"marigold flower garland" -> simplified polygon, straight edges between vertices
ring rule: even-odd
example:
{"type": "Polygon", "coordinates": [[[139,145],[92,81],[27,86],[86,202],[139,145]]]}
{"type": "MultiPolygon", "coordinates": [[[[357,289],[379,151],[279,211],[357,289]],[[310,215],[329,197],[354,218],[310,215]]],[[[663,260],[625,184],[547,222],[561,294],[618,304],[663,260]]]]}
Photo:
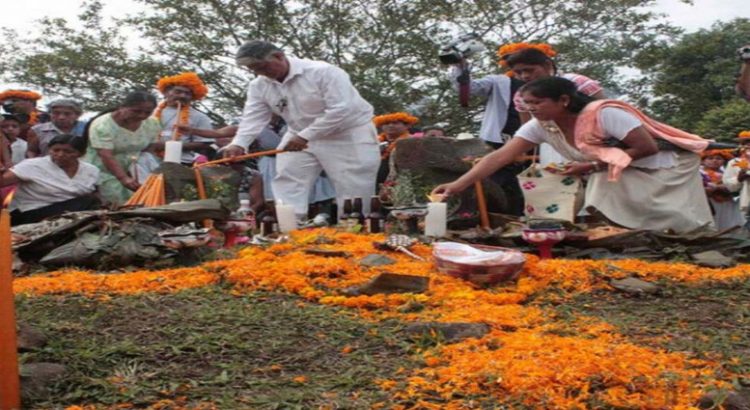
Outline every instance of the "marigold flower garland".
{"type": "Polygon", "coordinates": [[[535,49],[540,51],[548,57],[551,58],[557,55],[557,53],[551,45],[544,43],[533,43],[520,42],[516,43],[513,43],[501,46],[496,53],[498,57],[498,65],[509,70],[505,72],[505,76],[512,77],[515,75],[513,71],[509,69],[509,65],[506,59],[511,55],[525,49],[535,49]]]}
{"type": "MultiPolygon", "coordinates": [[[[157,87],[161,93],[166,93],[169,88],[175,86],[181,86],[190,89],[192,94],[191,99],[193,101],[202,100],[208,93],[208,89],[199,76],[194,72],[185,72],[177,75],[164,77],[157,81],[157,87]]],[[[190,104],[184,104],[181,107],[176,124],[183,125],[189,124],[190,110],[190,104]]],[[[157,108],[153,116],[160,120],[162,113],[167,106],[167,101],[162,101],[157,108]]],[[[181,134],[180,130],[175,130],[175,135],[178,139],[181,134]]]]}
{"type": "Polygon", "coordinates": [[[373,122],[376,127],[380,127],[385,124],[393,122],[401,122],[409,126],[411,126],[419,122],[418,118],[409,114],[405,112],[397,112],[388,114],[380,115],[373,118],[373,122]]]}
{"type": "MultiPolygon", "coordinates": [[[[431,263],[416,261],[398,253],[390,255],[397,263],[383,267],[369,268],[358,265],[358,260],[374,251],[371,243],[383,237],[319,229],[293,232],[291,242],[263,248],[251,247],[241,250],[237,259],[212,262],[200,267],[103,275],[77,271],[66,271],[15,279],[13,288],[17,294],[77,293],[103,297],[109,294],[151,292],[168,293],[222,282],[234,285],[232,292],[240,294],[261,290],[290,292],[313,302],[356,309],[361,316],[370,320],[393,318],[403,321],[482,322],[490,326],[491,332],[480,339],[471,339],[425,351],[423,357],[426,367],[416,371],[404,380],[380,380],[381,388],[392,392],[395,402],[389,407],[407,408],[436,408],[434,400],[439,398],[440,408],[461,408],[467,405],[455,394],[489,396],[500,403],[521,403],[538,408],[581,408],[592,402],[613,406],[637,408],[687,408],[709,387],[727,387],[720,378],[730,377],[719,364],[708,360],[694,360],[685,355],[634,345],[615,333],[612,326],[592,318],[581,317],[570,323],[557,321],[552,311],[525,304],[532,297],[553,288],[564,297],[609,287],[604,277],[625,277],[634,273],[646,280],[669,279],[688,283],[749,278],[750,266],[742,265],[729,269],[710,269],[682,263],[648,262],[637,260],[605,261],[581,260],[540,260],[531,254],[518,282],[481,290],[467,282],[437,272],[431,263]],[[400,272],[430,277],[430,289],[424,294],[398,294],[348,297],[341,294],[343,289],[366,282],[382,271],[400,272]],[[352,258],[328,258],[306,254],[303,250],[310,247],[339,250],[351,254],[352,258]]],[[[431,251],[427,245],[417,245],[414,252],[428,259],[431,251]]]]}
{"type": "Polygon", "coordinates": [[[36,101],[42,98],[42,95],[33,91],[25,90],[6,90],[0,94],[0,101],[2,101],[11,98],[16,98],[26,100],[36,101]]]}

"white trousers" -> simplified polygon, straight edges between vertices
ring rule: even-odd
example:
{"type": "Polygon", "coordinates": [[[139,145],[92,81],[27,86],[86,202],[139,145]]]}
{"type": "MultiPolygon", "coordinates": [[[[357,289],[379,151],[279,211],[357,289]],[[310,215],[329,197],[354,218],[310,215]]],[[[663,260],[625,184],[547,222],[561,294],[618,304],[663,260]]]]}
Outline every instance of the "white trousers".
{"type": "MultiPolygon", "coordinates": [[[[258,159],[258,169],[262,175],[263,183],[264,199],[267,201],[275,200],[272,186],[276,173],[276,157],[265,156],[258,159]]],[[[310,194],[309,201],[310,204],[317,202],[326,201],[336,197],[335,190],[329,179],[325,176],[319,176],[316,181],[310,194]]]]}
{"type": "Polygon", "coordinates": [[[294,205],[296,215],[307,215],[308,203],[310,192],[321,171],[325,171],[336,192],[337,206],[342,209],[345,198],[363,198],[363,212],[368,213],[370,200],[375,193],[376,178],[380,162],[380,152],[378,147],[375,127],[370,123],[341,132],[334,137],[310,141],[304,151],[281,153],[276,156],[276,175],[273,181],[273,191],[276,198],[284,203],[294,205]]]}

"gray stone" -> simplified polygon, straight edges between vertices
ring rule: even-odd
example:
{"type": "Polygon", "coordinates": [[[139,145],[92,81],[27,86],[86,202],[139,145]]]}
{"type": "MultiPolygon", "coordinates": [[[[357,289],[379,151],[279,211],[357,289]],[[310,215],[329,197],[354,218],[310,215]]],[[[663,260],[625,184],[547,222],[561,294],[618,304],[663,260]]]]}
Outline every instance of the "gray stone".
{"type": "Polygon", "coordinates": [[[441,334],[446,343],[453,343],[458,342],[467,338],[481,338],[489,332],[490,328],[487,324],[481,323],[451,323],[429,322],[417,322],[407,325],[404,330],[406,334],[413,338],[432,334],[433,332],[441,334]]]}
{"type": "Polygon", "coordinates": [[[351,254],[347,252],[343,251],[333,250],[328,250],[322,249],[315,248],[309,249],[304,250],[304,253],[317,256],[328,257],[335,257],[350,258],[351,254]]]}
{"type": "Polygon", "coordinates": [[[21,366],[20,371],[21,387],[22,397],[36,397],[45,396],[48,392],[48,387],[52,384],[64,377],[67,372],[66,367],[61,364],[40,362],[36,363],[25,364],[21,366]]]}
{"type": "Polygon", "coordinates": [[[393,264],[397,261],[385,255],[379,254],[369,254],[363,258],[359,261],[359,265],[367,267],[373,267],[389,265],[393,264]]]}
{"type": "Polygon", "coordinates": [[[736,261],[732,258],[724,255],[719,251],[711,250],[713,251],[708,251],[692,254],[691,257],[697,265],[706,267],[717,268],[727,268],[736,265],[736,261]]]}
{"type": "Polygon", "coordinates": [[[429,278],[423,276],[407,275],[392,273],[381,273],[371,281],[363,285],[352,287],[344,290],[343,293],[349,296],[401,293],[423,293],[429,288],[429,278]]]}
{"type": "MultiPolygon", "coordinates": [[[[400,174],[407,174],[413,185],[410,189],[414,194],[414,198],[404,203],[394,203],[393,206],[410,206],[415,202],[423,204],[426,200],[425,195],[431,191],[436,185],[453,181],[465,173],[471,168],[471,163],[465,159],[485,156],[493,151],[491,147],[478,138],[467,140],[457,140],[452,138],[434,137],[428,138],[408,138],[399,140],[391,160],[392,168],[388,180],[402,183],[403,179],[399,178],[400,174]]],[[[489,210],[506,214],[508,206],[505,191],[489,178],[482,181],[489,210]]],[[[453,215],[477,211],[475,189],[467,189],[453,199],[450,204],[449,213],[453,215]]]]}
{"type": "Polygon", "coordinates": [[[17,348],[19,352],[26,352],[39,349],[45,346],[47,342],[47,337],[40,331],[24,323],[18,323],[17,330],[17,348]]]}
{"type": "Polygon", "coordinates": [[[657,294],[661,292],[661,289],[655,284],[631,277],[619,280],[617,279],[610,280],[610,285],[617,290],[630,294],[636,295],[657,294]]]}
{"type": "Polygon", "coordinates": [[[715,409],[720,408],[726,410],[750,410],[750,391],[746,390],[738,392],[714,392],[708,393],[701,397],[698,402],[698,407],[701,409],[715,409]]]}

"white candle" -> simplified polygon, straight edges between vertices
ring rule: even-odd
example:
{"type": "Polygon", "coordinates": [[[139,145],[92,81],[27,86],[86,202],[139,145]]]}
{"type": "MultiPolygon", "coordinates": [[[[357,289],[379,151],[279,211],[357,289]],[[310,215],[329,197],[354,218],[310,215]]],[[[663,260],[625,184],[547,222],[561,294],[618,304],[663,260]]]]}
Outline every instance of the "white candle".
{"type": "Polygon", "coordinates": [[[164,161],[167,162],[177,163],[181,163],[182,151],[182,142],[178,141],[167,141],[165,144],[165,152],[164,161]]]}
{"type": "Polygon", "coordinates": [[[432,202],[428,204],[428,212],[425,219],[425,235],[427,236],[440,237],[445,236],[447,227],[447,204],[442,202],[432,202]]]}
{"type": "Polygon", "coordinates": [[[294,206],[284,204],[277,200],[275,207],[276,211],[276,215],[280,232],[287,233],[293,230],[297,229],[297,223],[295,214],[294,210],[294,206]]]}

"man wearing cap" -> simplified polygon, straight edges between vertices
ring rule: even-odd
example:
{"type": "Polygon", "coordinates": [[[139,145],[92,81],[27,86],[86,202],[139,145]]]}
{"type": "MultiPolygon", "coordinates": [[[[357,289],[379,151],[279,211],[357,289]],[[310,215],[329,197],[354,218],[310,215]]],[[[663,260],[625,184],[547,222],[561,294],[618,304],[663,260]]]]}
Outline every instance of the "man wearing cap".
{"type": "Polygon", "coordinates": [[[197,129],[213,129],[212,122],[207,115],[191,106],[193,102],[203,99],[208,94],[208,88],[195,72],[186,72],[175,75],[161,78],[157,83],[157,87],[165,98],[157,108],[154,115],[160,120],[162,127],[162,141],[178,138],[182,143],[182,155],[181,162],[185,164],[192,164],[202,154],[207,154],[211,149],[210,147],[216,140],[181,131],[192,128],[197,129]],[[179,124],[181,128],[174,128],[179,124]]]}
{"type": "Polygon", "coordinates": [[[44,156],[48,154],[48,144],[55,136],[66,134],[82,137],[85,126],[85,122],[78,120],[82,113],[82,107],[77,101],[70,99],[57,99],[47,105],[48,112],[50,117],[50,122],[35,125],[30,128],[28,135],[29,137],[28,156],[33,157],[44,156]]]}
{"type": "MultiPolygon", "coordinates": [[[[323,169],[334,185],[340,210],[345,198],[370,198],[375,192],[375,182],[380,161],[376,130],[372,123],[373,107],[361,97],[350,81],[348,74],[341,69],[328,63],[287,56],[281,49],[265,41],[253,40],[242,45],[236,55],[237,62],[258,76],[248,86],[247,98],[237,134],[225,151],[226,156],[242,155],[269,122],[274,113],[285,119],[288,127],[278,147],[287,151],[277,156],[277,174],[273,182],[273,190],[276,197],[285,203],[293,205],[299,219],[307,214],[308,194],[323,169]]],[[[365,211],[369,211],[369,201],[364,199],[365,211]]]]}

